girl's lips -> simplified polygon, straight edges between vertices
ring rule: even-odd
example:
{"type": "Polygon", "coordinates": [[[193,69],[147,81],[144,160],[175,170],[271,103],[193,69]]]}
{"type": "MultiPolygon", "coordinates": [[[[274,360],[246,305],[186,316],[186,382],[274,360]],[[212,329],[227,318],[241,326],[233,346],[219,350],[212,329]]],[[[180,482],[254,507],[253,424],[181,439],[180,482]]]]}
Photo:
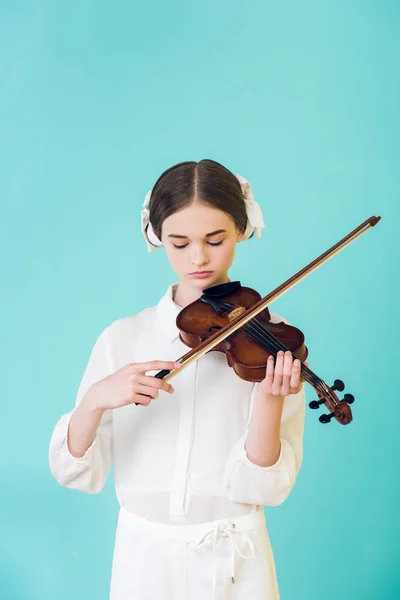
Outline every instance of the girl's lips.
{"type": "Polygon", "coordinates": [[[212,273],[212,271],[205,271],[201,272],[196,272],[190,273],[190,276],[196,278],[200,278],[200,279],[209,277],[212,273]]]}

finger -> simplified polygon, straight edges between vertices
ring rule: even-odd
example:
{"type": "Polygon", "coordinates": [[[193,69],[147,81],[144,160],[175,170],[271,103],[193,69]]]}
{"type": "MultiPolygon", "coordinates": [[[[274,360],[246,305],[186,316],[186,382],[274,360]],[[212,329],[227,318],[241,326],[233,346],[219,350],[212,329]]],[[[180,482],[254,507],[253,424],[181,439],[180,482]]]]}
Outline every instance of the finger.
{"type": "Polygon", "coordinates": [[[149,397],[152,399],[154,399],[158,396],[159,392],[159,390],[153,387],[139,384],[136,388],[134,395],[136,397],[140,397],[141,395],[149,397]]]}
{"type": "Polygon", "coordinates": [[[150,361],[142,363],[133,363],[131,366],[133,372],[140,373],[144,373],[148,371],[157,370],[173,370],[180,367],[181,365],[180,363],[172,361],[167,361],[153,360],[155,361],[150,361]]]}
{"type": "Polygon", "coordinates": [[[296,359],[293,364],[290,381],[290,388],[293,389],[297,390],[299,387],[301,383],[301,361],[298,359],[296,359]]]}
{"type": "Polygon", "coordinates": [[[133,375],[134,381],[139,384],[148,386],[159,390],[163,390],[171,394],[174,390],[173,386],[167,382],[161,379],[156,378],[156,377],[139,374],[133,375]]]}
{"type": "Polygon", "coordinates": [[[274,372],[274,378],[272,388],[272,393],[276,395],[280,394],[283,376],[283,372],[284,354],[282,351],[279,351],[276,358],[274,372]]]}
{"type": "Polygon", "coordinates": [[[139,386],[135,391],[130,400],[130,404],[134,403],[137,405],[143,405],[147,406],[156,398],[158,394],[158,390],[154,388],[151,388],[147,386],[139,386]]]}
{"type": "Polygon", "coordinates": [[[283,376],[281,388],[281,395],[286,396],[290,393],[290,386],[292,370],[293,360],[292,354],[290,351],[286,351],[284,356],[283,371],[283,376]]]}
{"type": "Polygon", "coordinates": [[[271,393],[273,383],[274,375],[274,358],[271,354],[268,358],[267,363],[265,381],[266,385],[264,386],[268,389],[264,389],[267,393],[271,393]]]}

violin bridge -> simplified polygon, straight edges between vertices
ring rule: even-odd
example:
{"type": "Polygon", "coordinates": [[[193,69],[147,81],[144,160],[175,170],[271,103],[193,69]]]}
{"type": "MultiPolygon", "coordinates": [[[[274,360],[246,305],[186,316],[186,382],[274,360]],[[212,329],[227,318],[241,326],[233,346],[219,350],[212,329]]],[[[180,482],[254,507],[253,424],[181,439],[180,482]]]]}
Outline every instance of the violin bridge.
{"type": "Polygon", "coordinates": [[[246,312],[246,309],[243,307],[235,307],[228,315],[228,317],[229,321],[233,321],[245,312],[246,312]]]}

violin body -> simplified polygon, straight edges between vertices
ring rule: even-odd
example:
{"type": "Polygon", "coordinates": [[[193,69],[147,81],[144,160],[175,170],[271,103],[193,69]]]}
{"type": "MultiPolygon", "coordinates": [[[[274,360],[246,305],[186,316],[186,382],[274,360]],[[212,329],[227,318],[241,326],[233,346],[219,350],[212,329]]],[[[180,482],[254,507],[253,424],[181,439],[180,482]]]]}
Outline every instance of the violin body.
{"type": "MultiPolygon", "coordinates": [[[[177,326],[180,331],[180,338],[188,347],[195,348],[240,315],[245,310],[253,306],[262,298],[257,291],[247,287],[241,286],[240,282],[232,282],[204,289],[202,297],[181,310],[177,317],[177,326]]],[[[253,382],[261,382],[265,377],[267,361],[272,352],[252,339],[243,327],[233,333],[212,349],[226,353],[228,363],[241,379],[253,382]]],[[[304,343],[304,334],[297,328],[282,322],[273,324],[268,308],[257,314],[255,333],[265,336],[258,324],[269,333],[280,340],[291,353],[303,362],[307,357],[308,351],[304,343]]]]}

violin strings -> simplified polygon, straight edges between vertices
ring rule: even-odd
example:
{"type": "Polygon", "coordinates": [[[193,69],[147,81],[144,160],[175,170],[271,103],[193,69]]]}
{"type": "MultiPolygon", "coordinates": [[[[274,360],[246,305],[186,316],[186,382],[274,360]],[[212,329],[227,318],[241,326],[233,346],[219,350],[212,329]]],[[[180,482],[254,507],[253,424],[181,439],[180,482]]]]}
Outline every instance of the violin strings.
{"type": "MultiPolygon", "coordinates": [[[[275,352],[275,357],[279,350],[284,351],[288,351],[287,347],[286,347],[269,332],[265,331],[262,326],[258,321],[257,323],[258,327],[257,328],[259,334],[265,341],[268,340],[272,345],[275,352]]],[[[312,372],[301,362],[301,371],[304,379],[314,387],[318,389],[321,393],[324,391],[322,383],[317,376],[312,372]]],[[[296,359],[297,357],[292,354],[293,359],[296,359]]],[[[249,328],[254,330],[253,325],[249,328]]]]}
{"type": "MultiPolygon", "coordinates": [[[[244,330],[253,335],[251,337],[274,355],[276,356],[279,350],[288,350],[279,340],[263,327],[261,323],[254,318],[243,326],[244,330]],[[272,347],[267,344],[267,340],[271,343],[272,347]],[[253,320],[254,326],[252,323],[253,320]]],[[[234,307],[225,302],[221,307],[226,312],[234,307]]],[[[305,380],[312,384],[309,373],[304,373],[305,377],[305,380]]],[[[302,363],[302,367],[306,367],[302,363]]],[[[315,384],[319,387],[318,383],[315,384]]]]}
{"type": "MultiPolygon", "coordinates": [[[[245,324],[244,328],[246,331],[250,329],[250,332],[257,332],[255,338],[260,340],[260,337],[266,341],[270,341],[273,345],[273,354],[276,356],[279,350],[288,351],[285,347],[275,343],[274,336],[271,339],[269,332],[265,333],[262,330],[251,325],[247,328],[245,324]]],[[[322,390],[320,382],[313,378],[311,374],[306,371],[305,365],[301,364],[301,371],[304,378],[309,383],[318,388],[321,392],[322,390]]],[[[292,357],[295,359],[297,358],[292,353],[292,357]]],[[[271,346],[266,349],[271,350],[271,346]]]]}
{"type": "MultiPolygon", "coordinates": [[[[275,357],[279,350],[286,351],[290,351],[283,343],[267,330],[265,328],[255,317],[252,321],[256,323],[256,328],[251,325],[247,330],[254,333],[258,332],[253,339],[258,340],[263,346],[262,341],[266,342],[268,340],[272,345],[273,351],[275,351],[275,357]]],[[[320,392],[328,394],[333,402],[337,403],[335,399],[331,397],[329,388],[328,387],[323,380],[322,380],[303,363],[301,363],[301,371],[304,378],[311,385],[320,392]]],[[[292,353],[293,360],[294,359],[298,358],[292,353]]],[[[247,323],[243,328],[246,330],[247,323]]],[[[267,346],[268,349],[271,349],[267,346]]]]}
{"type": "MultiPolygon", "coordinates": [[[[278,351],[281,350],[285,352],[289,350],[283,343],[270,332],[264,328],[262,323],[261,323],[256,319],[254,319],[257,329],[261,334],[261,336],[268,339],[274,345],[274,350],[278,351]]],[[[321,388],[321,381],[313,372],[308,369],[306,365],[302,361],[301,366],[303,375],[307,375],[308,379],[313,381],[317,385],[321,388]]],[[[293,360],[294,359],[298,358],[292,353],[293,360]]]]}
{"type": "MultiPolygon", "coordinates": [[[[243,329],[248,332],[255,341],[268,350],[275,356],[279,350],[288,351],[288,349],[272,334],[267,330],[264,327],[258,320],[254,318],[244,325],[243,329]],[[267,344],[267,340],[271,343],[272,347],[267,344]]],[[[303,373],[304,379],[314,387],[316,387],[321,392],[325,390],[322,386],[323,382],[310,370],[302,363],[301,367],[303,373]]],[[[220,304],[220,306],[224,312],[231,310],[236,307],[226,302],[220,304]]],[[[292,354],[293,358],[297,358],[292,354]]]]}
{"type": "MultiPolygon", "coordinates": [[[[276,355],[279,350],[288,351],[287,347],[286,347],[272,334],[266,330],[263,326],[258,320],[254,318],[242,327],[244,329],[254,333],[255,340],[263,345],[267,350],[272,351],[271,353],[276,356],[276,355]],[[269,346],[262,343],[263,342],[271,341],[272,348],[269,346]],[[251,325],[253,321],[255,325],[251,325]]],[[[234,307],[225,302],[223,307],[224,311],[230,310],[234,307]]],[[[308,376],[304,378],[310,383],[310,377],[311,373],[303,373],[308,376]]],[[[307,367],[302,363],[302,370],[306,371],[307,367]]],[[[292,353],[293,358],[297,358],[293,355],[292,353]]],[[[315,378],[316,383],[318,378],[315,378]]]]}
{"type": "MultiPolygon", "coordinates": [[[[314,376],[312,372],[307,369],[306,365],[301,362],[301,372],[305,380],[321,392],[323,392],[323,386],[318,377],[314,376]]],[[[289,351],[284,345],[279,343],[277,345],[275,342],[275,336],[269,332],[263,333],[262,331],[261,336],[262,338],[267,339],[274,345],[275,356],[280,349],[285,352],[289,351]]],[[[292,353],[293,360],[294,359],[298,358],[292,353]]],[[[261,327],[263,326],[257,322],[261,327]]],[[[246,325],[244,327],[246,330],[246,325]]],[[[254,326],[249,326],[252,328],[254,326]]],[[[260,335],[260,333],[257,334],[260,335]]]]}
{"type": "MultiPolygon", "coordinates": [[[[265,346],[268,350],[272,349],[266,344],[267,340],[271,343],[273,351],[275,351],[275,357],[279,350],[286,351],[290,351],[284,344],[264,327],[262,323],[255,318],[254,318],[242,327],[248,332],[253,332],[253,339],[254,339],[263,345],[264,340],[265,346]]],[[[322,380],[301,361],[301,372],[305,380],[316,389],[322,393],[328,394],[331,400],[335,405],[338,402],[331,396],[329,388],[323,380],[322,380]]],[[[294,359],[298,358],[292,353],[293,360],[294,359]]]]}
{"type": "MultiPolygon", "coordinates": [[[[288,348],[278,339],[265,328],[262,323],[255,318],[254,318],[242,327],[248,332],[253,334],[253,339],[270,351],[272,346],[272,351],[271,353],[276,355],[279,350],[288,351],[288,348]],[[271,347],[266,343],[270,341],[271,347]]],[[[301,371],[304,378],[311,385],[322,393],[328,393],[330,396],[328,386],[314,373],[303,363],[301,363],[301,371]]],[[[228,303],[225,302],[220,304],[220,305],[224,312],[231,310],[236,307],[228,303]]],[[[336,401],[331,396],[331,400],[336,403],[336,401]]],[[[292,353],[292,358],[297,359],[292,353]]]]}

